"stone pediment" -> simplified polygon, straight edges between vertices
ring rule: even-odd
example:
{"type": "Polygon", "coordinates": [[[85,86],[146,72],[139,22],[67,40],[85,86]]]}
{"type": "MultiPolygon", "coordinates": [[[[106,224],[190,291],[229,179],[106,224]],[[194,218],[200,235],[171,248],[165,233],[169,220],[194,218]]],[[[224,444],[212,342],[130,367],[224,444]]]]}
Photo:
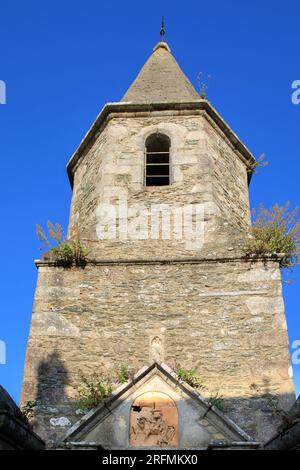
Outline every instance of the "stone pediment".
{"type": "Polygon", "coordinates": [[[215,407],[208,402],[194,389],[187,384],[179,380],[177,376],[169,367],[164,364],[153,363],[152,365],[143,368],[135,375],[131,381],[118,388],[113,395],[102,404],[89,412],[76,423],[69,431],[64,440],[65,444],[73,448],[98,448],[111,449],[150,448],[204,449],[220,447],[234,448],[238,447],[247,448],[257,448],[257,444],[241,429],[215,407]]]}

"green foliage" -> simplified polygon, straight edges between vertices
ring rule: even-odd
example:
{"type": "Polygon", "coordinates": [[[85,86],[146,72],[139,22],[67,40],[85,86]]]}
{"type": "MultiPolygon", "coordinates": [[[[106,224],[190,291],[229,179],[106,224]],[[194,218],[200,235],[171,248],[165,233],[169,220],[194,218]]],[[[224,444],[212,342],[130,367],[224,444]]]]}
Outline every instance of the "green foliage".
{"type": "Polygon", "coordinates": [[[88,249],[79,242],[78,243],[71,241],[66,241],[61,243],[56,247],[51,250],[54,254],[58,265],[66,267],[69,267],[73,265],[73,263],[77,266],[85,266],[88,253],[88,249]]]}
{"type": "Polygon", "coordinates": [[[182,368],[178,368],[174,370],[177,375],[179,379],[185,382],[194,388],[201,389],[199,388],[204,388],[204,384],[202,379],[198,376],[196,372],[196,368],[189,369],[189,370],[182,368]]]}
{"type": "Polygon", "coordinates": [[[58,246],[53,248],[52,251],[54,254],[58,265],[65,266],[65,267],[70,266],[73,264],[74,259],[72,246],[67,241],[60,243],[58,246]]]}
{"type": "Polygon", "coordinates": [[[89,379],[85,377],[81,377],[82,381],[82,385],[78,388],[78,397],[76,401],[76,406],[83,410],[89,410],[95,407],[101,403],[107,398],[111,396],[113,390],[111,384],[99,377],[94,375],[89,379]]]}
{"type": "Polygon", "coordinates": [[[21,415],[24,420],[25,418],[25,420],[27,423],[29,419],[34,417],[35,413],[36,402],[34,401],[27,401],[20,409],[21,415]]]}
{"type": "Polygon", "coordinates": [[[209,400],[210,404],[214,406],[219,409],[219,410],[223,412],[225,411],[225,407],[224,398],[217,393],[215,394],[210,396],[209,400]]]}
{"type": "Polygon", "coordinates": [[[67,240],[59,223],[54,225],[51,221],[47,221],[48,237],[37,223],[36,228],[38,238],[42,244],[41,250],[46,249],[51,250],[58,266],[69,267],[74,264],[77,266],[84,266],[86,262],[89,251],[87,247],[81,243],[79,226],[77,224],[75,236],[71,239],[67,240]],[[52,245],[54,241],[56,245],[52,245]]]}
{"type": "Polygon", "coordinates": [[[122,384],[127,382],[129,380],[130,376],[128,366],[127,364],[122,364],[118,373],[118,382],[122,384]]]}
{"type": "Polygon", "coordinates": [[[247,255],[258,255],[280,253],[284,255],[280,263],[280,268],[291,268],[300,262],[300,221],[296,221],[298,209],[290,210],[287,202],[285,206],[274,205],[270,211],[261,205],[257,214],[253,210],[253,225],[250,233],[250,237],[245,244],[245,251],[247,255]]]}

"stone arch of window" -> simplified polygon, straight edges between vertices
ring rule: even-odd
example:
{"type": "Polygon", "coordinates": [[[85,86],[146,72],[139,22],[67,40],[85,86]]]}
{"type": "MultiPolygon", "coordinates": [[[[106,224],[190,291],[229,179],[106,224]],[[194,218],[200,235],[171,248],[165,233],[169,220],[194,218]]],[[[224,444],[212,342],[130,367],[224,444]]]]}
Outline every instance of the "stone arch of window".
{"type": "Polygon", "coordinates": [[[169,137],[162,133],[157,132],[152,134],[146,139],[145,146],[145,186],[165,186],[170,185],[170,152],[171,142],[169,137]]]}

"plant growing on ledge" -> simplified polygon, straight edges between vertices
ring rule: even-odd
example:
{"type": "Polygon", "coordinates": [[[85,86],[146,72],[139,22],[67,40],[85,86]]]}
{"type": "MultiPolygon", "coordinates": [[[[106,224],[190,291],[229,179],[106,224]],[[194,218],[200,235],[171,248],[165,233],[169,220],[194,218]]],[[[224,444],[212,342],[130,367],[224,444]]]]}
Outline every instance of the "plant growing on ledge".
{"type": "Polygon", "coordinates": [[[104,400],[112,395],[113,388],[109,383],[96,375],[94,375],[89,379],[83,376],[81,377],[82,381],[82,385],[78,388],[78,398],[76,401],[76,406],[83,410],[89,410],[95,407],[103,402],[104,400]]]}
{"type": "Polygon", "coordinates": [[[280,264],[281,268],[291,268],[300,262],[300,221],[296,221],[298,207],[291,211],[289,202],[282,206],[275,204],[271,210],[266,209],[262,204],[257,214],[253,210],[253,224],[250,230],[250,237],[246,242],[244,247],[246,255],[283,254],[280,264]]]}
{"type": "Polygon", "coordinates": [[[265,160],[265,154],[261,154],[257,159],[256,162],[254,159],[253,161],[248,163],[247,166],[247,172],[248,174],[257,173],[259,168],[263,168],[269,165],[269,162],[265,160]]]}
{"type": "Polygon", "coordinates": [[[56,223],[55,226],[51,221],[47,221],[47,226],[49,235],[47,236],[38,223],[36,226],[37,235],[39,240],[42,244],[41,250],[48,249],[54,256],[55,261],[58,266],[69,267],[74,264],[77,266],[85,266],[89,251],[86,245],[82,244],[80,237],[80,232],[78,224],[76,227],[75,237],[67,240],[60,224],[56,223]]]}
{"type": "Polygon", "coordinates": [[[218,392],[213,395],[210,396],[209,400],[208,400],[211,405],[214,406],[224,413],[225,409],[225,405],[223,396],[219,395],[218,392]]]}
{"type": "Polygon", "coordinates": [[[129,379],[130,377],[129,369],[127,364],[121,364],[120,369],[118,373],[118,382],[122,384],[126,383],[129,379]]]}
{"type": "Polygon", "coordinates": [[[175,369],[175,372],[179,380],[181,380],[187,383],[188,384],[192,387],[197,389],[201,389],[205,388],[203,380],[198,376],[196,372],[196,368],[188,369],[180,368],[180,367],[175,369]]]}

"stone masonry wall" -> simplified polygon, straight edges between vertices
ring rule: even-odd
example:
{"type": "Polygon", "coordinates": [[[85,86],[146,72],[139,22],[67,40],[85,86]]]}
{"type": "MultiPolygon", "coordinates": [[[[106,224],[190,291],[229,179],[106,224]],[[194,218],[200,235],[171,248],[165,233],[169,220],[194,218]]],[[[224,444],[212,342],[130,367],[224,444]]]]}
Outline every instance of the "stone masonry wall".
{"type": "Polygon", "coordinates": [[[290,364],[279,267],[276,260],[251,260],[243,258],[241,246],[250,223],[247,171],[237,152],[204,111],[171,111],[111,114],[96,141],[75,169],[73,194],[68,235],[73,236],[79,223],[81,238],[90,245],[89,263],[83,268],[58,268],[45,261],[39,263],[39,272],[25,366],[22,401],[37,400],[35,430],[50,444],[64,437],[70,426],[81,417],[75,403],[78,388],[82,383],[82,375],[90,377],[94,374],[115,380],[121,364],[127,363],[133,372],[151,361],[162,361],[171,367],[196,368],[204,382],[203,395],[209,397],[218,394],[223,397],[226,413],[256,440],[265,441],[277,430],[281,408],[288,409],[293,401],[293,384],[289,374],[290,364]],[[146,232],[150,221],[133,210],[144,204],[144,217],[154,204],[179,205],[202,203],[204,210],[204,245],[196,248],[189,241],[175,238],[173,225],[170,239],[131,239],[125,236],[117,213],[118,236],[109,240],[99,238],[99,226],[104,220],[98,209],[104,203],[126,203],[132,209],[128,215],[129,223],[139,223],[146,232]],[[170,136],[171,185],[164,187],[144,187],[144,151],[146,138],[157,131],[170,136]]]}
{"type": "MultiPolygon", "coordinates": [[[[79,223],[82,237],[91,241],[93,257],[121,259],[149,257],[199,256],[199,250],[188,245],[185,240],[176,240],[172,234],[171,240],[127,240],[99,240],[97,229],[102,220],[101,215],[97,210],[102,203],[117,203],[126,199],[128,205],[144,204],[147,211],[154,204],[182,205],[187,204],[204,204],[204,245],[201,249],[201,257],[210,252],[224,254],[232,245],[236,247],[234,240],[243,238],[245,231],[250,222],[246,166],[202,110],[190,115],[181,115],[173,110],[171,114],[166,112],[151,113],[147,116],[118,115],[110,119],[93,146],[79,164],[75,172],[69,231],[70,235],[74,234],[74,224],[79,223]],[[144,154],[146,137],[157,131],[168,135],[171,140],[171,185],[163,187],[144,187],[144,154]]],[[[130,222],[137,221],[137,213],[132,212],[129,216],[130,222]]],[[[146,222],[141,223],[147,231],[148,226],[146,222]]]]}
{"type": "Polygon", "coordinates": [[[69,427],[80,417],[74,403],[77,388],[81,383],[81,375],[90,376],[94,374],[115,379],[120,365],[126,362],[134,372],[157,357],[157,352],[151,347],[154,338],[160,342],[159,358],[172,367],[196,368],[204,383],[203,395],[209,397],[217,393],[224,397],[225,410],[231,418],[255,439],[264,441],[275,432],[279,423],[276,413],[270,404],[270,396],[279,398],[278,409],[289,409],[293,400],[293,385],[288,373],[290,367],[286,326],[281,288],[281,279],[277,262],[246,261],[241,259],[228,262],[214,260],[191,263],[124,263],[88,265],[84,268],[62,269],[41,263],[39,273],[25,367],[22,401],[37,400],[36,432],[50,443],[64,436],[69,427]]]}

